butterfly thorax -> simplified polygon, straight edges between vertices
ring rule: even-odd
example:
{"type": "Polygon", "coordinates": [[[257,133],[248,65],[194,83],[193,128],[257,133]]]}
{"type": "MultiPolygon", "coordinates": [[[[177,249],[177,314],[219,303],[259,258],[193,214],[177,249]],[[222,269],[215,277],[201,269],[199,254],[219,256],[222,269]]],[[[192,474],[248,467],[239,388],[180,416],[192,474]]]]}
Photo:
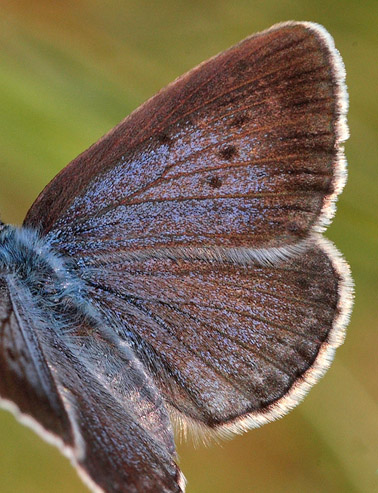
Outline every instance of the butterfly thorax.
{"type": "Polygon", "coordinates": [[[30,292],[37,305],[49,309],[50,313],[77,311],[82,311],[85,304],[85,290],[82,282],[75,275],[74,270],[66,259],[52,249],[50,245],[34,230],[7,225],[3,225],[0,231],[0,277],[13,278],[30,292]]]}

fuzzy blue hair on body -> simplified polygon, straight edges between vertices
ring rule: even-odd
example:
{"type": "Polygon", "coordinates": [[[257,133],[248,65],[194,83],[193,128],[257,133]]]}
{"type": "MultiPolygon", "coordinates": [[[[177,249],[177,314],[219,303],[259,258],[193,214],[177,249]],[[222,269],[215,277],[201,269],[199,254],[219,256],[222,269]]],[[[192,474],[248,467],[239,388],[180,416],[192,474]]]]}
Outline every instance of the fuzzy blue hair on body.
{"type": "Polygon", "coordinates": [[[88,308],[85,299],[85,291],[83,283],[78,277],[74,275],[73,269],[66,260],[51,248],[49,244],[40,237],[37,231],[25,228],[19,228],[7,225],[1,225],[0,234],[0,275],[5,277],[10,276],[15,276],[25,289],[28,289],[38,305],[56,311],[58,305],[73,304],[84,311],[88,308]]]}

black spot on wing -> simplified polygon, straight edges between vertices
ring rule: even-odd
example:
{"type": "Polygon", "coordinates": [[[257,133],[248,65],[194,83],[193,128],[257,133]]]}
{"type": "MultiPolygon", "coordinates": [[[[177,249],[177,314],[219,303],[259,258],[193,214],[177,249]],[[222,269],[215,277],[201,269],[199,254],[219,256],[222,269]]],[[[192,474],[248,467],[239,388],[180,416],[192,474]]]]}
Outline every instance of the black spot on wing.
{"type": "Polygon", "coordinates": [[[237,150],[235,146],[231,145],[228,145],[220,150],[220,156],[224,159],[229,161],[234,156],[237,154],[237,150]]]}
{"type": "Polygon", "coordinates": [[[218,176],[210,176],[209,178],[208,176],[207,183],[208,183],[210,187],[215,188],[220,188],[222,184],[222,181],[220,177],[218,176]]]}
{"type": "Polygon", "coordinates": [[[298,286],[303,290],[307,290],[310,286],[311,282],[309,281],[311,280],[306,277],[299,277],[299,279],[297,281],[298,286]]]}
{"type": "Polygon", "coordinates": [[[158,133],[157,140],[162,144],[171,144],[171,139],[168,133],[164,131],[159,134],[158,133]]]}
{"type": "Polygon", "coordinates": [[[230,127],[236,127],[240,128],[241,127],[248,121],[248,117],[245,115],[238,114],[230,123],[230,127]]]}

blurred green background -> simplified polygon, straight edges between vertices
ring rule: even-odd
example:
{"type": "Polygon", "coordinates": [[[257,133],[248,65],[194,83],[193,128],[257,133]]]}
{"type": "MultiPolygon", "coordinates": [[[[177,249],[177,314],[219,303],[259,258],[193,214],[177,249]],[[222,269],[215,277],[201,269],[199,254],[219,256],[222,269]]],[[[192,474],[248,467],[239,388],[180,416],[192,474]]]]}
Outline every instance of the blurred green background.
{"type": "MultiPolygon", "coordinates": [[[[193,493],[230,492],[378,492],[378,392],[377,388],[378,300],[378,169],[377,40],[378,4],[377,0],[345,1],[257,1],[111,1],[89,0],[55,1],[0,1],[0,6],[0,212],[4,222],[20,223],[35,197],[62,167],[145,100],[177,76],[248,35],[283,20],[311,20],[323,24],[331,32],[346,64],[349,90],[351,139],[345,144],[349,167],[349,182],[339,202],[337,215],[327,234],[339,247],[351,265],[356,285],[356,303],[346,342],[338,352],[332,368],[301,405],[284,419],[219,445],[194,448],[191,442],[179,445],[180,464],[189,481],[188,491],[193,493]]],[[[0,493],[77,493],[87,491],[66,459],[15,420],[8,412],[0,411],[0,493]]]]}

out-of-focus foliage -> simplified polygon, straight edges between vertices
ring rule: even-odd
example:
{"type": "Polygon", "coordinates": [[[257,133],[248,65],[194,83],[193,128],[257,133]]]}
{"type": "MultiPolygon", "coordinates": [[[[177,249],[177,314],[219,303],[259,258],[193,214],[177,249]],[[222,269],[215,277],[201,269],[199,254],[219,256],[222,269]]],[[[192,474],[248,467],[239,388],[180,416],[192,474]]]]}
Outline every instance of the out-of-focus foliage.
{"type": "MultiPolygon", "coordinates": [[[[333,36],[346,64],[350,97],[350,118],[351,140],[345,145],[349,164],[349,182],[339,202],[337,215],[327,234],[339,247],[351,265],[356,285],[356,304],[345,345],[338,352],[331,370],[297,409],[284,419],[217,446],[193,448],[191,442],[179,446],[182,467],[189,481],[188,491],[193,493],[268,492],[357,492],[366,493],[378,491],[378,398],[377,382],[378,312],[378,123],[377,84],[378,76],[376,32],[378,9],[376,0],[357,1],[301,0],[230,1],[225,0],[197,1],[166,0],[102,1],[98,0],[52,1],[0,0],[0,209],[3,221],[20,223],[31,203],[47,182],[68,162],[97,139],[143,101],[184,71],[252,33],[284,20],[311,20],[324,24],[333,36]]],[[[19,425],[10,414],[0,411],[0,489],[2,493],[77,493],[87,491],[66,459],[27,429],[19,425]]]]}

